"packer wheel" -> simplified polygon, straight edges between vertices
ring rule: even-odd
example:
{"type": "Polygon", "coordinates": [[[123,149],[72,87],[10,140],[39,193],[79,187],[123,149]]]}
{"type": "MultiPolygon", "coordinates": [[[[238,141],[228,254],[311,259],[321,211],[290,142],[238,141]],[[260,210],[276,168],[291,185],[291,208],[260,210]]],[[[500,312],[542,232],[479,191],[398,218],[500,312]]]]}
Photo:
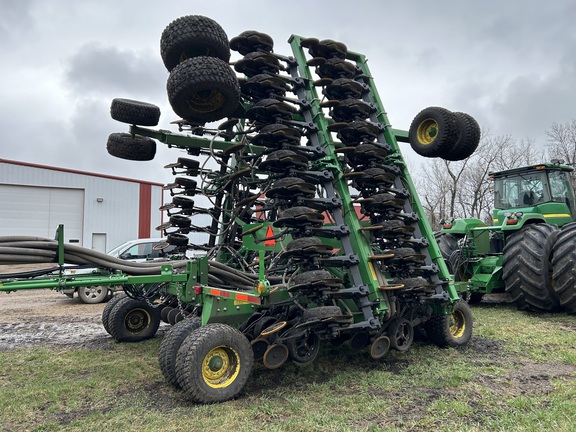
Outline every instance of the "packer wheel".
{"type": "Polygon", "coordinates": [[[236,329],[224,324],[215,323],[204,326],[190,333],[183,343],[178,351],[176,359],[176,373],[178,382],[194,401],[201,403],[211,403],[222,402],[236,397],[243,389],[251,373],[254,360],[252,348],[246,337],[236,329]]]}

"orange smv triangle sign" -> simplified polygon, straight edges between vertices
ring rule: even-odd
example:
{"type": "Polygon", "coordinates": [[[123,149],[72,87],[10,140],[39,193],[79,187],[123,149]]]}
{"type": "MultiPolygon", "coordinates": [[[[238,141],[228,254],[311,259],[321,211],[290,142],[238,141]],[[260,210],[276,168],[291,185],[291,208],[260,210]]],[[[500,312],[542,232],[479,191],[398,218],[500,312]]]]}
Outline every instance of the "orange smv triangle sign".
{"type": "Polygon", "coordinates": [[[266,231],[266,235],[265,236],[266,240],[264,241],[264,245],[269,247],[273,247],[276,246],[276,240],[272,238],[270,238],[274,236],[274,232],[272,227],[273,226],[269,225],[266,231]]]}

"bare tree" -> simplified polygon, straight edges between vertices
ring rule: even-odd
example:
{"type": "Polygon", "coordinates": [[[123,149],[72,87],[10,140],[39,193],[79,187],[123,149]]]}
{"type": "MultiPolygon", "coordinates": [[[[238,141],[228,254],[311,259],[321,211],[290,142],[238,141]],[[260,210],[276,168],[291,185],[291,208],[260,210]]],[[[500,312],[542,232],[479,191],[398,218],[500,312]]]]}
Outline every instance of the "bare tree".
{"type": "MultiPolygon", "coordinates": [[[[576,166],[576,118],[564,124],[553,123],[550,130],[546,131],[547,139],[547,150],[551,158],[561,160],[570,165],[576,166]]],[[[573,186],[576,186],[576,173],[572,172],[572,182],[573,186]]]]}
{"type": "Polygon", "coordinates": [[[532,140],[517,141],[510,136],[492,136],[483,131],[480,144],[476,152],[469,158],[462,161],[452,162],[437,158],[428,160],[422,170],[422,175],[415,180],[427,216],[433,228],[438,227],[442,219],[447,217],[464,218],[479,218],[490,224],[493,205],[492,183],[489,179],[488,173],[541,162],[544,158],[544,152],[537,149],[532,140]]]}

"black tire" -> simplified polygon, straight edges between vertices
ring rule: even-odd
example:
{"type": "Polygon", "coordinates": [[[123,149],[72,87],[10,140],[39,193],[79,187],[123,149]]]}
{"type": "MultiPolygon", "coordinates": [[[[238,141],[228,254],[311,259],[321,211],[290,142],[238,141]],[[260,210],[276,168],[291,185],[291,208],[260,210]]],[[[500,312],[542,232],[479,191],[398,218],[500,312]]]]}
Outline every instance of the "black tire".
{"type": "Polygon", "coordinates": [[[83,303],[90,304],[95,304],[104,302],[107,298],[109,293],[108,287],[104,286],[93,286],[89,287],[78,287],[77,292],[78,296],[83,303]]]}
{"type": "Polygon", "coordinates": [[[167,333],[162,340],[159,350],[158,358],[161,371],[168,383],[177,388],[180,388],[176,374],[176,359],[178,350],[188,335],[201,326],[201,320],[195,316],[181,321],[175,324],[167,333]]]}
{"type": "Polygon", "coordinates": [[[111,155],[118,158],[137,161],[148,161],[153,160],[156,152],[156,142],[150,138],[137,135],[133,136],[128,133],[111,133],[108,139],[107,146],[107,152],[111,155]]]}
{"type": "Polygon", "coordinates": [[[109,335],[112,335],[109,322],[109,317],[111,312],[115,306],[121,299],[127,296],[124,294],[119,294],[112,297],[109,301],[105,306],[102,313],[102,323],[104,328],[109,335]]]}
{"type": "Polygon", "coordinates": [[[471,156],[477,148],[479,144],[481,135],[481,131],[480,127],[474,118],[468,114],[459,112],[454,112],[454,114],[457,118],[460,132],[458,140],[454,145],[451,150],[442,155],[443,158],[450,161],[457,161],[465,159],[471,156]]]}
{"type": "Polygon", "coordinates": [[[448,233],[443,233],[439,232],[435,234],[435,238],[443,258],[451,274],[454,274],[455,270],[452,265],[450,259],[452,255],[458,249],[458,241],[460,237],[454,234],[448,233]]]}
{"type": "Polygon", "coordinates": [[[525,226],[518,231],[508,236],[504,250],[502,278],[505,284],[505,290],[511,297],[518,309],[542,312],[550,312],[557,311],[560,307],[558,296],[552,286],[552,249],[558,234],[558,228],[554,225],[540,223],[525,226]]]}
{"type": "Polygon", "coordinates": [[[250,376],[254,361],[252,348],[247,338],[237,330],[227,325],[217,323],[204,326],[194,331],[185,339],[177,353],[176,364],[176,373],[179,384],[189,395],[193,401],[201,403],[211,403],[222,402],[234,398],[241,392],[250,376]]]}
{"type": "Polygon", "coordinates": [[[272,52],[274,43],[272,38],[269,35],[252,30],[248,30],[241,33],[236,37],[232,38],[230,41],[230,48],[235,51],[239,52],[241,55],[245,55],[251,52],[272,52]]]}
{"type": "Polygon", "coordinates": [[[341,309],[337,306],[321,306],[310,309],[306,309],[303,311],[302,318],[305,322],[319,320],[343,315],[341,309]]]}
{"type": "Polygon", "coordinates": [[[449,110],[439,107],[428,107],[418,113],[412,122],[409,131],[409,141],[412,148],[417,154],[427,157],[434,157],[443,156],[451,151],[458,139],[459,135],[458,121],[456,116],[449,110]]]}
{"type": "Polygon", "coordinates": [[[390,325],[388,329],[389,338],[390,338],[391,347],[398,351],[403,352],[407,351],[411,346],[414,340],[414,329],[411,323],[407,320],[403,318],[398,318],[393,321],[390,325]]]}
{"type": "Polygon", "coordinates": [[[185,60],[173,69],[167,81],[167,91],[169,101],[175,113],[188,121],[195,123],[204,123],[218,120],[228,116],[234,112],[240,102],[240,87],[236,76],[227,63],[217,58],[209,57],[196,57],[185,60]]]}
{"type": "Polygon", "coordinates": [[[481,303],[482,299],[483,299],[484,293],[478,292],[471,292],[468,299],[467,303],[470,304],[477,304],[481,303]]]}
{"type": "Polygon", "coordinates": [[[197,188],[197,181],[191,178],[183,177],[176,177],[175,179],[175,183],[180,187],[184,188],[195,189],[197,188]]]}
{"type": "Polygon", "coordinates": [[[295,363],[300,366],[305,366],[311,364],[316,358],[320,350],[320,338],[313,332],[308,333],[297,338],[291,338],[286,341],[286,345],[290,356],[295,363]]]}
{"type": "Polygon", "coordinates": [[[230,49],[227,35],[220,25],[213,20],[207,17],[196,15],[190,15],[181,17],[171,22],[164,30],[161,36],[160,45],[161,57],[168,71],[172,71],[179,63],[189,58],[204,56],[215,57],[227,62],[230,60],[230,49]]]}
{"type": "Polygon", "coordinates": [[[458,301],[455,306],[453,312],[449,315],[432,315],[430,319],[424,323],[424,328],[427,336],[430,341],[440,347],[444,348],[465,346],[470,340],[472,336],[473,326],[473,319],[470,307],[465,301],[458,301]]]}
{"type": "Polygon", "coordinates": [[[172,233],[174,234],[169,234],[167,237],[167,243],[171,245],[178,246],[184,246],[188,245],[189,241],[189,238],[184,234],[176,233],[172,233]]]}
{"type": "Polygon", "coordinates": [[[160,116],[160,109],[158,106],[144,102],[128,99],[116,98],[112,100],[110,111],[112,119],[125,123],[144,126],[155,126],[158,124],[160,116]]]}
{"type": "Polygon", "coordinates": [[[558,296],[560,304],[569,313],[576,313],[576,223],[572,222],[562,227],[559,233],[554,247],[553,260],[553,278],[555,282],[553,288],[558,296]]]}
{"type": "Polygon", "coordinates": [[[110,333],[117,342],[136,342],[148,339],[154,337],[158,329],[160,322],[160,313],[158,309],[151,306],[143,301],[133,299],[129,297],[122,297],[115,305],[109,315],[108,324],[110,328],[110,333]]]}

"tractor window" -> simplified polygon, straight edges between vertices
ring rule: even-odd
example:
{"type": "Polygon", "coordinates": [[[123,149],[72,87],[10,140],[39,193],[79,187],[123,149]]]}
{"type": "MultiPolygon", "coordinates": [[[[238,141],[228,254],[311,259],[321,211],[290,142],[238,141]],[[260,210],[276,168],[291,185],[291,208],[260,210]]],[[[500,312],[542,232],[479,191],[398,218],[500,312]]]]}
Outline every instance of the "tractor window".
{"type": "Polygon", "coordinates": [[[495,208],[500,209],[516,208],[533,206],[550,200],[545,172],[535,172],[520,175],[500,178],[496,178],[494,187],[495,193],[495,208]]]}
{"type": "Polygon", "coordinates": [[[561,202],[565,202],[567,198],[573,201],[572,192],[569,176],[567,172],[561,171],[549,171],[549,177],[552,199],[554,201],[561,202]]]}

